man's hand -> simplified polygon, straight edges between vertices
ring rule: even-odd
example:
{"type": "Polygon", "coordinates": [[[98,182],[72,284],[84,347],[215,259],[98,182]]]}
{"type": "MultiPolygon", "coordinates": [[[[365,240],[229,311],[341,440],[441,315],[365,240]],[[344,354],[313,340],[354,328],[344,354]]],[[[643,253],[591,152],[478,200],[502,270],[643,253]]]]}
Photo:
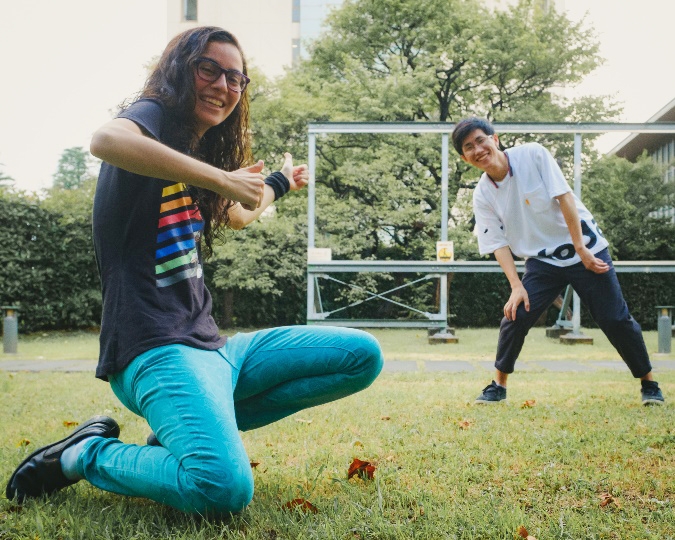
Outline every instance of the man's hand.
{"type": "Polygon", "coordinates": [[[600,259],[595,257],[584,244],[583,239],[581,224],[573,194],[569,192],[554,198],[556,198],[560,204],[560,208],[568,228],[576,252],[579,256],[585,268],[588,270],[598,274],[606,273],[610,269],[609,265],[600,259]]]}
{"type": "Polygon", "coordinates": [[[300,189],[308,184],[309,174],[308,168],[306,164],[299,165],[294,167],[291,153],[286,152],[284,155],[285,159],[284,163],[281,169],[282,174],[289,180],[291,192],[300,189]]]}
{"type": "Polygon", "coordinates": [[[530,308],[529,298],[527,292],[521,282],[520,284],[513,288],[509,299],[504,307],[504,314],[507,320],[511,321],[515,320],[518,306],[522,303],[524,304],[525,310],[529,312],[530,308]]]}
{"type": "Polygon", "coordinates": [[[593,255],[588,248],[584,247],[577,251],[585,268],[597,274],[607,273],[610,269],[610,267],[607,263],[593,255]]]}

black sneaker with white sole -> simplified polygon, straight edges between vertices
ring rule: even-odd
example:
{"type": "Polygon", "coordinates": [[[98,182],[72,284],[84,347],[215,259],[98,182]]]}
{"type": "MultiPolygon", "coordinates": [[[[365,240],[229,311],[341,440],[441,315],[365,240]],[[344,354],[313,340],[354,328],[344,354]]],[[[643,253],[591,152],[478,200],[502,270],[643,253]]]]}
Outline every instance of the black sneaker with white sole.
{"type": "Polygon", "coordinates": [[[660,389],[656,381],[650,381],[642,380],[641,383],[641,396],[643,405],[664,405],[664,398],[660,389]]]}
{"type": "Polygon", "coordinates": [[[493,404],[502,401],[506,400],[506,388],[499,385],[493,380],[489,385],[484,388],[481,394],[476,398],[475,403],[480,404],[493,404]]]}

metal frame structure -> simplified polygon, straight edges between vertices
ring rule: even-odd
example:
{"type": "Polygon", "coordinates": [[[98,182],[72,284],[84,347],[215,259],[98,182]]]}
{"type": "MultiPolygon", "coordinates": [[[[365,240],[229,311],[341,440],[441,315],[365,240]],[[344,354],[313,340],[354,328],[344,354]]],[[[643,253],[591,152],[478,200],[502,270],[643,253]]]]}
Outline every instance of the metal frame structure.
{"type": "MultiPolygon", "coordinates": [[[[461,261],[446,263],[431,261],[336,261],[323,262],[307,261],[307,323],[370,327],[433,327],[444,328],[447,324],[447,275],[456,272],[502,272],[497,262],[488,261],[461,261]],[[330,279],[354,288],[360,288],[332,278],[328,274],[337,272],[424,273],[424,277],[402,286],[380,293],[363,289],[369,297],[330,312],[323,311],[318,281],[318,277],[330,279]],[[330,315],[342,310],[375,299],[389,301],[423,315],[425,319],[393,321],[389,320],[328,319],[330,315]],[[397,302],[385,296],[390,293],[423,280],[440,278],[440,304],[438,313],[427,313],[397,302]]],[[[315,248],[316,150],[317,136],[325,134],[441,134],[441,236],[440,241],[447,241],[448,220],[449,137],[455,124],[447,123],[397,122],[391,123],[356,123],[324,123],[310,124],[308,128],[308,161],[309,173],[308,198],[308,249],[315,248]]],[[[675,133],[675,123],[498,123],[493,125],[497,133],[546,133],[569,134],[574,136],[574,194],[581,199],[581,162],[582,134],[602,134],[610,132],[649,133],[675,133]]],[[[616,272],[675,272],[675,263],[667,261],[648,262],[642,261],[615,262],[616,272]]],[[[578,295],[573,293],[573,305],[572,334],[580,334],[580,301],[578,295]]],[[[563,320],[569,301],[569,290],[559,320],[563,320]]],[[[517,263],[517,268],[522,269],[523,263],[517,263]]]]}

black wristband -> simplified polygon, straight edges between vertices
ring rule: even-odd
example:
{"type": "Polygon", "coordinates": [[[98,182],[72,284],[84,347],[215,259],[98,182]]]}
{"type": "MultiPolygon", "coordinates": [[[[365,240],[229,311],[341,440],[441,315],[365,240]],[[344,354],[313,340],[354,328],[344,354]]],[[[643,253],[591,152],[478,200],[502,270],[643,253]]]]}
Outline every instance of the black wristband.
{"type": "Polygon", "coordinates": [[[271,186],[275,194],[275,201],[284,196],[290,189],[290,182],[283,173],[278,171],[273,173],[265,179],[265,184],[271,186]]]}

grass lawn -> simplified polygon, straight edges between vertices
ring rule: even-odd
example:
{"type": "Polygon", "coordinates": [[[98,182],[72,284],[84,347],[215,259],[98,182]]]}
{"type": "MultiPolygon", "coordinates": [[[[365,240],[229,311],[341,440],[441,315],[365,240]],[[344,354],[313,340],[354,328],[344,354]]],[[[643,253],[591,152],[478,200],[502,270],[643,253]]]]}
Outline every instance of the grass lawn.
{"type": "MultiPolygon", "coordinates": [[[[252,504],[241,514],[222,520],[188,516],[153,502],[102,492],[82,481],[44,501],[30,501],[21,508],[0,497],[0,539],[239,539],[514,539],[522,525],[537,539],[675,539],[675,430],[672,405],[650,408],[640,406],[638,386],[627,372],[557,373],[529,371],[513,374],[507,402],[497,406],[472,406],[470,402],[486,382],[485,370],[464,373],[385,373],[366,391],[333,404],[304,411],[283,421],[242,435],[255,469],[256,493],[252,504]],[[376,464],[374,480],[347,479],[348,468],[354,457],[376,464]],[[284,510],[281,506],[298,497],[315,504],[318,513],[284,510]]],[[[142,444],[148,431],[145,422],[120,406],[107,384],[94,379],[90,373],[0,373],[0,476],[3,488],[15,466],[32,449],[66,435],[70,429],[63,423],[80,422],[97,413],[111,414],[120,422],[124,442],[142,444]]],[[[667,399],[675,399],[675,371],[667,371],[658,376],[667,399]]]]}
{"type": "MultiPolygon", "coordinates": [[[[457,329],[458,344],[429,345],[425,329],[375,329],[369,330],[381,343],[387,360],[425,361],[430,360],[461,360],[469,362],[493,361],[498,337],[498,328],[457,329]]],[[[99,347],[97,331],[37,333],[19,336],[18,353],[14,354],[0,353],[0,363],[4,360],[74,360],[83,359],[94,360],[98,358],[99,347]]],[[[618,355],[600,329],[582,329],[584,334],[594,338],[594,345],[564,345],[553,339],[545,338],[545,328],[538,327],[531,330],[521,356],[522,361],[572,360],[589,361],[621,360],[618,355]]],[[[648,350],[655,360],[675,360],[675,351],[668,355],[654,355],[658,349],[658,336],[656,331],[643,332],[648,350]]],[[[230,336],[238,330],[227,332],[230,336]]]]}

